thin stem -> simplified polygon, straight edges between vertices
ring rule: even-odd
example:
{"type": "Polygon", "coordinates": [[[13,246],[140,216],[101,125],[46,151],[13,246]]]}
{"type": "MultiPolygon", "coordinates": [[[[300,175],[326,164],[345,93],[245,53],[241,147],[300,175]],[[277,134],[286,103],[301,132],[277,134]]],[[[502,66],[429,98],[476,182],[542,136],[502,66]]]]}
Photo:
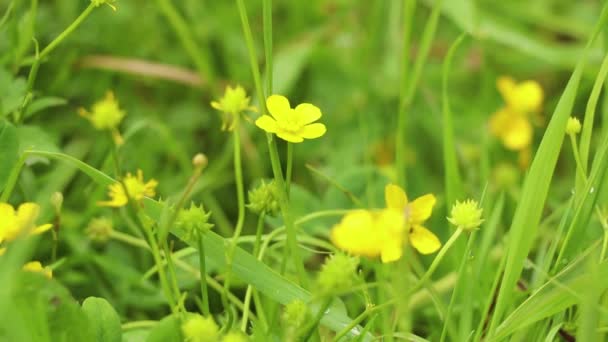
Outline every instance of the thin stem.
{"type": "Polygon", "coordinates": [[[263,30],[264,40],[265,62],[266,84],[266,94],[272,94],[273,84],[273,47],[272,24],[272,0],[263,0],[263,30]]]}
{"type": "MultiPolygon", "coordinates": [[[[254,289],[251,285],[247,286],[246,294],[244,302],[245,307],[241,322],[241,331],[246,332],[247,325],[248,319],[248,313],[251,300],[254,289]]],[[[262,232],[263,234],[265,213],[264,210],[259,216],[257,224],[256,233],[256,238],[253,249],[253,255],[257,256],[260,248],[261,240],[262,232]]],[[[261,309],[256,307],[259,311],[261,309]]]]}
{"type": "Polygon", "coordinates": [[[418,282],[409,292],[414,292],[418,290],[422,286],[423,286],[425,282],[429,280],[441,262],[446,253],[457,240],[463,231],[461,228],[457,228],[457,229],[442,248],[434,259],[426,273],[420,278],[418,282]]]}
{"type": "Polygon", "coordinates": [[[314,330],[319,324],[332,302],[333,298],[329,296],[323,303],[312,321],[305,329],[302,334],[297,335],[303,336],[302,341],[309,341],[311,337],[314,332],[314,330]]]}
{"type": "Polygon", "coordinates": [[[352,322],[339,332],[335,335],[334,341],[338,341],[346,335],[366,318],[372,314],[396,303],[396,299],[392,299],[388,301],[376,306],[370,307],[366,307],[365,311],[351,321],[352,322]]]}
{"type": "Polygon", "coordinates": [[[114,239],[128,244],[133,246],[150,250],[150,248],[146,241],[118,231],[112,230],[109,236],[114,239]]]}
{"type": "Polygon", "coordinates": [[[206,277],[207,273],[206,270],[206,266],[205,251],[202,234],[199,234],[198,240],[199,260],[199,271],[201,275],[200,278],[200,283],[202,302],[202,308],[203,314],[208,318],[210,314],[209,303],[208,291],[206,277]]]}
{"type": "Polygon", "coordinates": [[[287,155],[286,176],[286,191],[288,198],[290,194],[290,185],[292,176],[293,162],[293,144],[288,142],[287,145],[287,155]]]}

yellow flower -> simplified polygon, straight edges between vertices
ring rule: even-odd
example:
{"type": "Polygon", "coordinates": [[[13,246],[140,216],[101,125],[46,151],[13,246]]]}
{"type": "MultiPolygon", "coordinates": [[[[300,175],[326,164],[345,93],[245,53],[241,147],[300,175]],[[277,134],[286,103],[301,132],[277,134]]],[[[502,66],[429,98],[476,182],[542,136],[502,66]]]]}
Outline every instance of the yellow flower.
{"type": "Polygon", "coordinates": [[[41,263],[38,261],[32,261],[27,263],[23,266],[23,270],[30,272],[39,273],[43,274],[45,276],[50,279],[52,278],[52,271],[51,269],[47,267],[43,267],[41,263]]]}
{"type": "Polygon", "coordinates": [[[129,198],[139,203],[145,197],[151,197],[155,196],[155,189],[158,184],[156,180],[152,179],[144,183],[143,172],[138,169],[136,177],[129,173],[123,178],[122,183],[118,182],[110,185],[108,195],[112,199],[108,201],[97,202],[99,206],[120,207],[125,206],[128,202],[129,198]],[[129,194],[125,193],[125,186],[129,194]]]}
{"type": "Polygon", "coordinates": [[[211,106],[215,109],[223,113],[222,120],[222,130],[232,131],[234,128],[239,118],[240,113],[248,110],[252,111],[256,111],[255,107],[250,106],[250,99],[242,86],[238,85],[234,88],[227,86],[223,97],[219,101],[212,101],[211,106]]]}
{"type": "Polygon", "coordinates": [[[356,255],[371,257],[380,257],[382,262],[391,262],[401,258],[403,251],[403,247],[406,238],[419,253],[426,254],[432,254],[440,248],[441,244],[436,236],[422,225],[430,216],[436,200],[432,194],[425,195],[409,203],[405,192],[396,185],[388,184],[385,191],[387,209],[374,211],[364,210],[355,210],[345,215],[340,223],[333,227],[330,238],[337,247],[350,253],[356,255]]]}
{"type": "Polygon", "coordinates": [[[96,130],[110,130],[117,145],[123,144],[123,140],[118,130],[118,127],[122,121],[126,114],[119,106],[112,92],[108,90],[104,99],[94,103],[90,112],[83,108],[79,108],[79,115],[80,115],[90,121],[96,130]]]}
{"type": "Polygon", "coordinates": [[[497,81],[497,87],[503,98],[508,108],[524,114],[539,112],[541,109],[544,96],[542,88],[538,82],[531,80],[523,81],[517,84],[513,78],[506,76],[502,76],[497,81]]]}
{"type": "Polygon", "coordinates": [[[464,202],[456,201],[451,210],[451,215],[448,219],[449,222],[456,226],[460,229],[469,231],[477,229],[481,224],[484,220],[481,218],[482,214],[482,208],[479,208],[478,203],[474,200],[470,200],[462,201],[464,202]]]}
{"type": "Polygon", "coordinates": [[[566,133],[570,135],[575,135],[581,132],[581,125],[580,121],[576,118],[571,116],[568,120],[566,128],[566,133]]]}
{"type": "Polygon", "coordinates": [[[390,184],[385,187],[385,201],[388,208],[402,213],[404,217],[406,226],[408,230],[410,242],[415,249],[422,254],[430,254],[435,252],[441,247],[441,243],[433,233],[422,225],[432,214],[432,210],[436,202],[435,196],[431,194],[427,194],[409,202],[405,191],[395,184],[390,184]]]}
{"type": "Polygon", "coordinates": [[[505,102],[506,106],[494,113],[490,119],[489,125],[491,133],[500,139],[506,148],[515,151],[520,151],[529,147],[532,143],[533,129],[531,121],[531,115],[540,112],[544,96],[543,91],[539,84],[535,81],[530,80],[517,83],[510,77],[502,76],[497,81],[497,87],[505,102]]]}
{"type": "Polygon", "coordinates": [[[284,140],[294,143],[299,143],[306,139],[314,139],[320,137],[325,134],[326,128],[324,124],[320,123],[312,123],[321,118],[322,114],[319,108],[309,103],[302,103],[292,109],[287,98],[279,95],[272,95],[266,99],[266,106],[269,112],[273,116],[265,115],[258,118],[255,123],[260,128],[269,133],[273,133],[284,140]]]}
{"type": "Polygon", "coordinates": [[[48,230],[53,226],[50,224],[44,224],[36,227],[35,221],[39,215],[40,209],[39,205],[32,203],[22,203],[16,211],[9,203],[0,203],[0,243],[4,240],[8,241],[12,241],[20,235],[25,233],[34,234],[39,234],[48,230]]]}

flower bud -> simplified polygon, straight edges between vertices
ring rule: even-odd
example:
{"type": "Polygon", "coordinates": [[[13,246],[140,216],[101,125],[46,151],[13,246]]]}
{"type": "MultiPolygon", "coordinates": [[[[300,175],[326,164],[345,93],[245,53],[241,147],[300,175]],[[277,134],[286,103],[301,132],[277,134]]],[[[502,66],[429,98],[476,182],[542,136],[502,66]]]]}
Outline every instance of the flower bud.
{"type": "Polygon", "coordinates": [[[193,202],[189,209],[180,209],[175,224],[176,228],[183,231],[187,240],[198,240],[199,236],[205,233],[213,227],[213,224],[208,222],[211,214],[205,211],[202,205],[198,208],[193,202]]]}
{"type": "Polygon", "coordinates": [[[205,154],[201,153],[197,153],[194,157],[193,156],[192,163],[195,169],[203,169],[207,166],[208,162],[208,160],[205,154]]]}
{"type": "Polygon", "coordinates": [[[50,202],[52,205],[57,215],[61,212],[62,206],[64,199],[64,198],[61,192],[55,192],[51,195],[50,200],[50,202]]]}
{"type": "Polygon", "coordinates": [[[581,132],[581,124],[579,120],[575,117],[569,117],[566,128],[566,133],[569,135],[575,135],[581,132]]]}
{"type": "Polygon", "coordinates": [[[348,256],[344,254],[338,253],[328,258],[318,274],[317,281],[317,289],[320,295],[328,295],[346,290],[351,287],[354,282],[357,268],[359,262],[358,258],[348,256]]]}
{"type": "Polygon", "coordinates": [[[261,181],[260,185],[256,188],[249,191],[249,201],[248,208],[258,215],[264,212],[272,216],[276,215],[279,211],[278,190],[274,179],[268,183],[261,181]]]}
{"type": "Polygon", "coordinates": [[[113,230],[113,225],[112,220],[104,217],[92,219],[86,229],[86,233],[90,240],[99,243],[103,243],[107,242],[110,238],[111,234],[113,230]]]}
{"type": "Polygon", "coordinates": [[[219,338],[219,329],[212,317],[204,317],[198,314],[190,314],[181,327],[184,339],[184,341],[191,342],[217,342],[219,338]]]}
{"type": "Polygon", "coordinates": [[[462,230],[471,231],[479,228],[479,227],[483,221],[482,217],[482,209],[478,207],[478,203],[474,200],[470,199],[462,202],[457,201],[453,206],[451,211],[451,215],[448,219],[448,221],[462,230]]]}

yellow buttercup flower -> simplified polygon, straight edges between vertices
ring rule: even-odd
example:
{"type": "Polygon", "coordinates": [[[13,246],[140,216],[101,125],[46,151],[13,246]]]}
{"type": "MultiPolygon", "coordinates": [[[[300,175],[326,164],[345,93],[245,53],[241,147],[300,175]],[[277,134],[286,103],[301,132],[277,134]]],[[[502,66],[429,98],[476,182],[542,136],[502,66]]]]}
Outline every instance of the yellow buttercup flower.
{"type": "Polygon", "coordinates": [[[388,208],[402,213],[404,217],[406,226],[409,234],[409,241],[416,250],[422,254],[430,254],[436,252],[441,246],[439,239],[429,230],[422,225],[432,214],[432,210],[436,202],[435,196],[431,194],[424,195],[410,202],[404,190],[395,184],[390,184],[385,187],[385,201],[388,208]]]}
{"type": "Polygon", "coordinates": [[[47,267],[43,267],[41,263],[38,261],[32,261],[27,263],[23,266],[23,270],[30,272],[39,273],[43,274],[45,276],[50,279],[52,278],[52,271],[51,269],[47,267]]]}
{"type": "Polygon", "coordinates": [[[90,112],[83,108],[79,108],[79,115],[80,115],[90,121],[96,130],[109,130],[112,134],[115,141],[118,145],[122,144],[123,140],[118,130],[118,127],[122,121],[126,114],[120,107],[112,92],[108,91],[106,94],[105,98],[93,104],[90,112]]]}
{"type": "Polygon", "coordinates": [[[266,99],[266,106],[271,116],[264,115],[257,119],[255,123],[258,127],[269,133],[273,133],[282,139],[294,143],[299,143],[306,139],[313,139],[318,138],[324,135],[326,131],[325,125],[321,123],[313,123],[321,118],[322,114],[319,108],[309,103],[302,103],[292,109],[287,98],[279,95],[272,95],[266,99]]]}
{"type": "Polygon", "coordinates": [[[355,210],[345,215],[340,223],[333,227],[330,238],[337,247],[355,255],[371,257],[380,257],[382,262],[390,262],[400,259],[403,253],[403,245],[407,239],[417,251],[423,254],[432,254],[440,248],[441,244],[436,236],[422,225],[430,216],[436,200],[432,194],[425,195],[409,203],[405,192],[396,185],[388,184],[385,190],[387,209],[374,211],[366,210],[355,210]]]}
{"type": "Polygon", "coordinates": [[[38,204],[28,202],[20,205],[16,211],[11,204],[0,202],[0,242],[13,240],[22,234],[39,234],[49,230],[52,226],[52,224],[45,224],[36,226],[35,222],[40,212],[40,208],[38,204]]]}
{"type": "Polygon", "coordinates": [[[215,109],[223,113],[222,120],[222,130],[232,131],[234,128],[239,118],[240,113],[248,110],[251,111],[256,111],[256,107],[250,106],[250,99],[242,86],[238,85],[234,88],[227,86],[223,97],[218,101],[212,101],[211,106],[215,109]]]}
{"type": "Polygon", "coordinates": [[[543,91],[538,82],[530,80],[516,83],[514,79],[509,77],[504,76],[497,79],[497,87],[505,102],[506,106],[495,112],[490,119],[489,125],[491,133],[500,139],[506,148],[515,151],[521,151],[526,149],[532,144],[533,130],[531,116],[540,112],[544,96],[543,91]]]}
{"type": "Polygon", "coordinates": [[[152,179],[144,183],[143,172],[138,169],[136,177],[129,173],[123,178],[122,183],[115,183],[109,186],[108,196],[112,199],[108,201],[97,202],[99,206],[120,207],[124,206],[128,203],[129,198],[139,203],[143,200],[144,197],[151,197],[155,196],[155,189],[158,184],[156,180],[152,179]],[[124,192],[126,187],[128,194],[124,192]]]}

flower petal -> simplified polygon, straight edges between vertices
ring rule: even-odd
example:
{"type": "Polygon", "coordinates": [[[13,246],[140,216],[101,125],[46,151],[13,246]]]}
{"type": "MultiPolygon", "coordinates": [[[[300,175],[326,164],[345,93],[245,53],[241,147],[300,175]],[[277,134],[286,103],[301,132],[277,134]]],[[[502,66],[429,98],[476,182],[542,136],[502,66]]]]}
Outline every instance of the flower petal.
{"type": "Polygon", "coordinates": [[[409,204],[410,208],[409,217],[410,221],[415,224],[424,222],[426,220],[431,216],[432,210],[436,202],[436,197],[432,194],[426,194],[416,199],[409,204]]]}
{"type": "Polygon", "coordinates": [[[304,138],[309,139],[313,139],[318,138],[322,136],[326,133],[326,127],[324,124],[320,123],[313,123],[315,124],[310,124],[305,126],[300,130],[299,135],[304,138]]]}
{"type": "Polygon", "coordinates": [[[51,224],[45,224],[37,227],[33,230],[32,230],[31,234],[34,235],[43,233],[51,229],[54,226],[51,224]]]}
{"type": "Polygon", "coordinates": [[[29,229],[34,223],[39,214],[40,209],[39,205],[35,203],[28,202],[20,205],[17,211],[17,218],[19,222],[22,229],[29,229]]]}
{"type": "Polygon", "coordinates": [[[374,233],[374,218],[372,212],[365,210],[356,210],[348,213],[342,218],[341,222],[334,226],[330,234],[330,241],[339,248],[355,255],[359,255],[373,257],[380,255],[381,242],[378,234],[374,233]]]}
{"type": "Polygon", "coordinates": [[[524,113],[538,112],[541,108],[544,96],[542,88],[538,82],[530,80],[517,84],[507,102],[508,105],[513,108],[524,113]]]}
{"type": "Polygon", "coordinates": [[[322,114],[319,108],[309,103],[302,103],[295,108],[295,112],[301,124],[308,124],[313,122],[321,118],[322,114]]]}
{"type": "Polygon", "coordinates": [[[527,147],[531,144],[533,133],[533,129],[531,124],[525,115],[518,114],[511,117],[507,125],[503,127],[503,131],[501,135],[501,138],[506,148],[513,150],[521,150],[527,147]]]}
{"type": "Polygon", "coordinates": [[[277,129],[277,122],[271,117],[267,115],[264,115],[260,117],[255,121],[256,126],[269,133],[276,133],[277,129]]]}
{"type": "Polygon", "coordinates": [[[266,106],[271,115],[278,121],[284,120],[287,115],[291,109],[289,101],[286,97],[279,95],[272,95],[267,98],[266,102],[266,106]]]}
{"type": "Polygon", "coordinates": [[[394,184],[388,184],[385,188],[385,200],[387,208],[394,209],[401,211],[403,211],[408,201],[406,194],[402,188],[394,184]]]}
{"type": "Polygon", "coordinates": [[[383,246],[381,252],[381,260],[383,263],[387,263],[395,261],[400,259],[402,255],[402,245],[397,241],[390,241],[383,246]]]}
{"type": "Polygon", "coordinates": [[[6,203],[0,203],[0,217],[5,218],[11,217],[15,215],[15,211],[13,207],[10,204],[6,203]]]}
{"type": "Polygon", "coordinates": [[[298,143],[303,142],[304,139],[300,136],[290,132],[283,130],[277,130],[276,135],[282,139],[286,141],[294,143],[298,143]]]}
{"type": "Polygon", "coordinates": [[[411,245],[421,254],[430,254],[436,252],[441,246],[439,239],[430,231],[422,226],[418,225],[414,225],[410,233],[409,237],[411,245]]]}
{"type": "Polygon", "coordinates": [[[502,76],[497,79],[497,84],[496,84],[499,91],[499,92],[505,101],[505,102],[509,102],[509,100],[508,99],[512,97],[512,94],[515,88],[516,84],[515,80],[511,77],[507,76],[502,76]]]}

